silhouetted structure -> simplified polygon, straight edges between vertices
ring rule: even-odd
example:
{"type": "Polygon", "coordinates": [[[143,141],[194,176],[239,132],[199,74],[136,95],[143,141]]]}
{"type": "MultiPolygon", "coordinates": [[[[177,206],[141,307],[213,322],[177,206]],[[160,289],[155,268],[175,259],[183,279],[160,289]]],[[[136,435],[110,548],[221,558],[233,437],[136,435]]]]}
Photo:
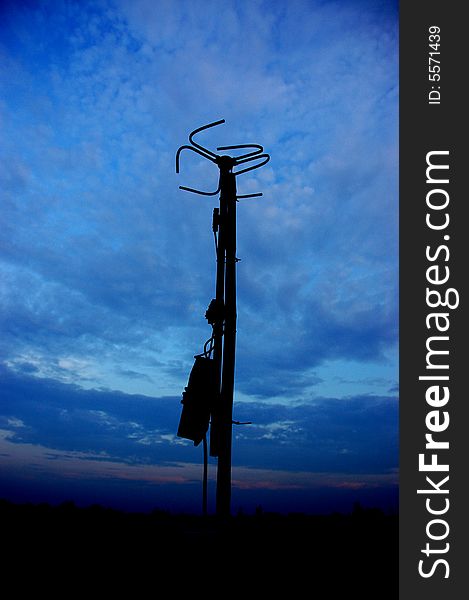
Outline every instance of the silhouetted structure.
{"type": "Polygon", "coordinates": [[[398,599],[398,517],[373,508],[363,508],[352,513],[319,515],[298,513],[282,514],[259,510],[252,514],[240,513],[230,519],[204,518],[189,514],[176,514],[156,509],[150,513],[124,512],[98,505],[79,507],[70,501],[54,507],[48,504],[16,504],[0,499],[0,524],[4,554],[2,561],[3,573],[20,588],[32,582],[35,592],[43,586],[48,598],[56,580],[62,598],[65,586],[85,584],[83,596],[96,589],[97,581],[103,586],[103,596],[107,597],[114,584],[122,594],[122,584],[130,584],[129,597],[144,596],[151,587],[162,593],[169,589],[191,593],[201,588],[205,575],[214,572],[233,587],[243,585],[256,596],[278,595],[292,597],[304,595],[305,590],[315,598],[357,597],[361,599],[394,600],[398,599]]]}
{"type": "MultiPolygon", "coordinates": [[[[182,186],[180,189],[207,196],[220,194],[219,207],[214,209],[212,227],[215,238],[217,259],[216,274],[216,297],[210,304],[205,316],[213,329],[211,338],[206,342],[203,354],[197,356],[183,400],[183,411],[177,435],[193,440],[196,446],[203,440],[206,449],[205,435],[208,429],[207,411],[211,415],[210,446],[210,455],[218,458],[216,508],[219,515],[230,514],[232,423],[236,335],[236,244],[236,203],[241,198],[259,197],[263,193],[237,195],[236,176],[265,165],[271,157],[263,152],[263,147],[257,144],[246,144],[218,147],[217,151],[245,149],[250,151],[239,156],[219,155],[195,142],[193,138],[197,133],[225,122],[221,120],[195,129],[189,136],[190,145],[181,145],[176,154],[176,172],[179,173],[180,155],[183,149],[190,150],[216,164],[220,172],[218,188],[213,193],[182,186]],[[196,371],[201,373],[201,357],[213,364],[213,369],[204,365],[205,377],[200,377],[196,386],[190,381],[196,371]],[[239,165],[253,163],[237,171],[232,170],[239,165]],[[216,391],[213,396],[213,385],[216,391]]],[[[206,455],[204,455],[204,511],[206,511],[206,455]]]]}

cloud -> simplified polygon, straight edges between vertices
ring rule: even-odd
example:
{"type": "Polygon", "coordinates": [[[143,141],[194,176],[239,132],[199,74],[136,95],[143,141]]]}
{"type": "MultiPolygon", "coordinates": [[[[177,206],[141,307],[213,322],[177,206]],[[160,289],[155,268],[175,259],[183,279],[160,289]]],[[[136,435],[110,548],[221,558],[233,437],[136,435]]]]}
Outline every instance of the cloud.
{"type": "MultiPolygon", "coordinates": [[[[146,491],[146,505],[166,503],[174,509],[194,498],[193,484],[200,485],[202,456],[201,449],[175,435],[180,412],[180,398],[153,398],[103,390],[86,390],[75,385],[13,372],[2,367],[3,392],[0,407],[0,459],[4,494],[16,496],[26,483],[30,495],[45,499],[47,490],[53,490],[56,498],[62,498],[66,488],[78,501],[105,502],[134,509],[143,506],[138,489],[146,491]]],[[[236,502],[261,502],[311,507],[327,494],[336,496],[334,502],[342,502],[344,492],[367,493],[366,502],[392,503],[390,494],[397,484],[398,450],[398,406],[395,398],[358,396],[345,399],[324,398],[295,406],[246,402],[235,402],[235,418],[253,424],[234,426],[233,457],[233,492],[236,502]],[[313,491],[319,495],[314,501],[309,497],[313,491]],[[257,500],[249,493],[258,493],[257,500]]],[[[210,459],[209,472],[210,487],[216,480],[215,464],[210,459]]]]}
{"type": "MultiPolygon", "coordinates": [[[[13,372],[3,367],[4,394],[1,409],[3,429],[12,431],[9,437],[11,442],[49,447],[52,451],[91,453],[129,464],[164,464],[169,461],[175,462],[200,461],[200,450],[190,450],[191,443],[175,437],[181,409],[180,397],[154,398],[103,390],[85,390],[75,385],[13,372]]],[[[253,402],[235,402],[235,420],[252,421],[252,425],[234,426],[236,464],[240,466],[298,471],[363,473],[385,471],[397,467],[398,407],[394,397],[357,396],[346,399],[323,398],[294,406],[253,402]],[[375,449],[370,456],[369,446],[375,449]]]]}
{"type": "Polygon", "coordinates": [[[338,471],[359,473],[384,471],[397,468],[398,446],[398,404],[395,397],[356,396],[345,399],[321,398],[294,406],[260,403],[238,403],[235,407],[235,418],[241,421],[253,421],[253,425],[235,427],[235,437],[240,440],[236,447],[237,459],[247,465],[263,465],[274,464],[279,468],[313,471],[333,472],[338,471]],[[373,446],[373,453],[368,452],[373,446]]]}
{"type": "MultiPolygon", "coordinates": [[[[104,1],[94,2],[2,4],[0,55],[3,64],[0,181],[2,192],[0,247],[2,361],[7,366],[2,411],[9,447],[45,448],[57,460],[97,457],[96,462],[151,467],[187,463],[189,447],[176,437],[180,397],[194,357],[211,333],[203,315],[215,291],[215,260],[211,221],[214,201],[179,191],[179,184],[215,190],[218,174],[216,167],[195,156],[184,156],[179,177],[175,173],[175,152],[195,127],[225,117],[226,124],[203,133],[203,143],[210,147],[259,141],[272,156],[268,166],[237,178],[240,193],[263,191],[263,198],[240,201],[238,209],[238,317],[236,390],[244,402],[236,402],[237,418],[255,423],[236,430],[238,468],[306,473],[387,474],[396,466],[397,410],[393,389],[376,396],[377,383],[366,379],[367,368],[388,387],[390,364],[397,365],[398,317],[397,2],[226,2],[221,12],[213,2],[104,1]],[[360,395],[317,398],[332,364],[334,381],[346,381],[352,364],[357,366],[362,384],[360,395]]],[[[189,460],[198,461],[197,448],[189,460]]]]}

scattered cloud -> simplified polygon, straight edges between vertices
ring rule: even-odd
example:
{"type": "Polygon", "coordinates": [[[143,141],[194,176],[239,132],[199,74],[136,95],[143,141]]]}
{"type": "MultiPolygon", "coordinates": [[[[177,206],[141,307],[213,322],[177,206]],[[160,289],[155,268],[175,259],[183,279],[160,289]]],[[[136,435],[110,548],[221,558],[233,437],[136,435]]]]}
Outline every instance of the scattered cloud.
{"type": "Polygon", "coordinates": [[[179,464],[187,462],[187,446],[174,436],[179,392],[185,387],[193,358],[211,333],[203,317],[214,291],[215,261],[211,219],[214,202],[178,190],[180,184],[215,190],[218,174],[214,166],[194,156],[184,156],[180,175],[175,175],[175,152],[193,128],[224,117],[227,124],[203,133],[207,147],[259,141],[272,156],[267,166],[237,178],[240,193],[264,192],[263,198],[240,201],[238,213],[238,317],[236,385],[241,413],[248,405],[260,421],[238,432],[242,466],[268,469],[267,452],[279,469],[317,471],[337,468],[337,455],[344,460],[342,471],[378,472],[395,464],[395,381],[397,377],[398,305],[398,149],[398,3],[364,0],[316,2],[226,2],[221,12],[215,2],[118,0],[51,3],[41,0],[33,3],[2,2],[0,55],[2,63],[0,178],[2,205],[0,232],[0,355],[17,403],[1,402],[10,445],[30,444],[57,452],[107,453],[99,460],[158,466],[159,456],[179,464]],[[336,384],[337,394],[320,399],[327,380],[336,384]],[[358,421],[364,429],[363,444],[350,433],[358,421]],[[309,444],[302,457],[289,449],[298,442],[309,444]],[[352,365],[359,365],[360,386],[348,375],[352,365]],[[364,449],[378,443],[375,465],[364,449]]]}
{"type": "MultiPolygon", "coordinates": [[[[19,374],[3,368],[2,373],[4,397],[1,407],[2,429],[9,432],[9,442],[43,447],[55,452],[91,454],[126,463],[155,465],[192,460],[197,463],[201,460],[200,449],[190,450],[191,442],[175,437],[181,409],[180,397],[154,397],[131,395],[113,391],[86,390],[78,386],[29,375],[19,374]]],[[[236,403],[235,419],[252,424],[235,426],[236,464],[241,467],[320,472],[362,473],[386,471],[397,467],[398,437],[398,405],[395,397],[358,396],[345,399],[323,398],[296,405],[250,402],[236,403]],[[375,451],[370,454],[370,443],[375,451]]]]}

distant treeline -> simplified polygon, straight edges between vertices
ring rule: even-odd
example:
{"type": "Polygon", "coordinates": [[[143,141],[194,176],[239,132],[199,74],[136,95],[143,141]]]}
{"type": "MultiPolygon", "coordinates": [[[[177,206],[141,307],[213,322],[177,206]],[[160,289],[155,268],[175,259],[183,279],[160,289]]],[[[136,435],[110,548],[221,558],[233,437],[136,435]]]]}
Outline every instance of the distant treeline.
{"type": "Polygon", "coordinates": [[[306,583],[313,588],[328,586],[330,594],[318,595],[317,598],[335,598],[333,590],[343,589],[372,598],[398,598],[398,516],[385,514],[380,509],[365,509],[357,504],[351,514],[309,515],[300,513],[284,514],[265,512],[260,507],[251,515],[240,513],[224,521],[214,516],[207,517],[156,510],[150,513],[128,513],[96,505],[80,509],[72,501],[55,506],[47,504],[16,504],[0,499],[0,523],[3,546],[24,560],[39,561],[43,559],[65,568],[80,571],[86,566],[92,570],[103,564],[119,565],[127,573],[138,571],[140,577],[175,578],[175,586],[190,585],[192,579],[197,590],[208,573],[224,574],[230,578],[251,578],[259,584],[263,581],[268,590],[277,591],[289,582],[289,595],[306,583]]]}

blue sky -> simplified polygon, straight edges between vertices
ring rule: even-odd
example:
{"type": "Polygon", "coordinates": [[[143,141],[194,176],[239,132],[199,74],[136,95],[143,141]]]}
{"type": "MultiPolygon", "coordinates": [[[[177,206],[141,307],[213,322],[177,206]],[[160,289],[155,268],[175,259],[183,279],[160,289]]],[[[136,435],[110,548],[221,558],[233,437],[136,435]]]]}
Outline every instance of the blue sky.
{"type": "MultiPolygon", "coordinates": [[[[398,462],[398,14],[396,1],[227,1],[221,5],[208,1],[119,0],[95,1],[2,2],[0,25],[1,88],[0,195],[1,342],[0,465],[6,496],[61,498],[72,491],[78,498],[139,507],[153,505],[199,509],[201,449],[175,437],[183,390],[195,355],[211,333],[203,316],[214,291],[215,270],[211,215],[217,201],[180,191],[178,185],[216,189],[217,168],[194,155],[182,155],[181,174],[175,174],[175,153],[193,128],[223,118],[227,123],[202,134],[207,147],[254,142],[262,144],[272,157],[267,166],[238,177],[239,193],[263,192],[263,198],[241,200],[238,209],[238,334],[234,417],[254,423],[234,431],[234,504],[310,509],[344,505],[355,498],[395,506],[398,462]]],[[[210,480],[215,478],[215,463],[210,464],[210,480]]]]}

